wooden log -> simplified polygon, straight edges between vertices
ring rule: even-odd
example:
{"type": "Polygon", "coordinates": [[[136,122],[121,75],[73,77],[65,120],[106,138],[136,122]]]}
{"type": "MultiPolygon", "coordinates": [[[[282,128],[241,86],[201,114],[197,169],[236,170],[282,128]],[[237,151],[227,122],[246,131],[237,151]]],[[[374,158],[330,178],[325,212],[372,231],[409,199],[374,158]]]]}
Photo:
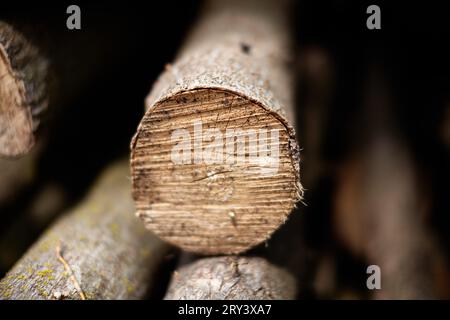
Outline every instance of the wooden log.
{"type": "Polygon", "coordinates": [[[168,300],[253,300],[294,299],[296,295],[296,281],[291,275],[284,270],[271,264],[264,259],[259,257],[249,257],[230,256],[226,257],[221,257],[203,258],[185,266],[174,272],[168,291],[165,297],[168,300]]]}
{"type": "Polygon", "coordinates": [[[375,298],[392,299],[424,299],[437,297],[436,282],[436,269],[439,263],[439,250],[432,233],[426,223],[425,217],[429,208],[426,191],[421,185],[415,164],[410,152],[397,131],[391,114],[393,107],[384,76],[380,68],[373,68],[368,85],[364,110],[365,119],[369,124],[360,121],[365,130],[358,130],[361,146],[344,165],[339,173],[337,191],[335,198],[335,223],[337,235],[355,255],[366,259],[368,263],[378,265],[381,270],[381,290],[375,290],[375,298]]]}
{"type": "Polygon", "coordinates": [[[294,122],[293,82],[289,64],[290,60],[288,16],[289,7],[284,1],[210,1],[173,65],[168,65],[146,100],[147,111],[131,144],[131,159],[133,194],[138,214],[148,228],[167,241],[188,251],[206,254],[234,254],[242,252],[264,241],[283,223],[302,195],[302,189],[299,178],[299,148],[295,139],[294,122]]]}
{"type": "MultiPolygon", "coordinates": [[[[74,106],[73,101],[79,97],[81,92],[91,95],[88,88],[96,88],[110,65],[115,64],[113,70],[118,71],[116,61],[121,58],[125,61],[136,46],[136,38],[124,36],[137,27],[131,23],[117,24],[113,14],[106,14],[95,5],[86,9],[91,17],[89,27],[80,31],[71,31],[66,28],[65,21],[46,11],[44,7],[37,5],[24,11],[22,6],[9,3],[0,12],[0,68],[6,69],[6,73],[0,72],[0,159],[0,170],[0,208],[10,204],[27,193],[27,187],[35,182],[37,163],[42,154],[51,155],[47,152],[48,144],[52,145],[66,135],[63,133],[73,128],[65,120],[73,120],[69,115],[75,110],[80,111],[79,105],[74,106]],[[22,96],[13,103],[7,102],[16,96],[18,88],[22,96]],[[23,97],[27,97],[28,105],[18,103],[23,97]],[[117,47],[117,37],[122,39],[120,48],[117,47]]],[[[78,125],[72,125],[74,129],[79,130],[78,125]]],[[[3,218],[7,210],[2,210],[3,218]]],[[[107,6],[101,9],[109,10],[107,6]]]]}
{"type": "Polygon", "coordinates": [[[6,299],[136,299],[144,296],[154,281],[151,277],[162,261],[168,248],[164,243],[146,231],[135,217],[129,213],[134,209],[127,176],[129,169],[125,160],[108,169],[94,186],[85,200],[57,221],[19,261],[0,283],[0,298],[6,299]]]}
{"type": "Polygon", "coordinates": [[[38,48],[34,45],[20,32],[7,23],[0,21],[0,156],[16,157],[27,153],[35,143],[34,132],[36,130],[40,113],[48,107],[47,79],[49,62],[43,57],[38,48]]]}
{"type": "MultiPolygon", "coordinates": [[[[318,230],[308,232],[311,227],[311,222],[308,217],[314,216],[316,220],[321,216],[320,207],[316,206],[312,197],[320,185],[320,181],[326,172],[323,150],[324,137],[331,94],[333,90],[333,67],[328,54],[324,49],[314,46],[303,47],[298,59],[300,82],[301,103],[302,107],[297,118],[301,135],[303,139],[302,146],[302,183],[309,191],[309,197],[304,200],[309,205],[295,210],[289,216],[289,222],[278,229],[273,235],[258,251],[271,262],[281,266],[290,272],[297,279],[298,287],[298,298],[307,299],[316,294],[313,279],[319,266],[317,258],[322,251],[313,245],[310,235],[318,230]]],[[[327,220],[319,218],[322,223],[327,220]]]]}
{"type": "Polygon", "coordinates": [[[303,209],[296,208],[289,218],[289,222],[283,225],[263,244],[251,251],[251,255],[255,254],[263,257],[271,263],[275,265],[281,266],[291,275],[297,279],[297,286],[296,290],[299,298],[305,298],[310,294],[311,280],[314,274],[316,264],[315,257],[313,253],[313,249],[307,241],[306,232],[306,217],[303,209]]]}

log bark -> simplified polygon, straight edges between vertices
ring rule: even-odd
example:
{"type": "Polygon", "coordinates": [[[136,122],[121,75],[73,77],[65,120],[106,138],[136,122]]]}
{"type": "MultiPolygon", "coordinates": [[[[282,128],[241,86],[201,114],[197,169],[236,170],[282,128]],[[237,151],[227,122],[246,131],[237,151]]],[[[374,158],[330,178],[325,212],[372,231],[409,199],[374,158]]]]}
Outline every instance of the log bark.
{"type": "Polygon", "coordinates": [[[295,278],[285,271],[272,265],[263,258],[255,257],[249,257],[229,256],[227,257],[221,257],[203,258],[185,266],[174,272],[165,299],[170,300],[253,300],[294,299],[296,295],[296,291],[295,278]]]}
{"type": "Polygon", "coordinates": [[[309,196],[306,200],[308,206],[301,208],[296,208],[289,217],[289,222],[280,227],[265,243],[251,252],[263,256],[271,263],[281,266],[297,279],[297,295],[300,299],[312,297],[316,293],[313,280],[318,266],[318,249],[312,245],[308,230],[311,226],[307,216],[320,216],[320,210],[312,203],[311,194],[319,185],[319,180],[323,176],[325,163],[321,150],[324,138],[323,133],[326,127],[327,111],[329,107],[329,101],[333,87],[333,67],[327,53],[321,48],[308,46],[304,48],[298,59],[299,72],[301,79],[300,91],[304,97],[301,101],[302,109],[297,119],[300,126],[303,139],[302,154],[303,170],[307,165],[309,171],[302,170],[302,184],[308,186],[309,196]]]}
{"type": "Polygon", "coordinates": [[[293,93],[294,87],[290,65],[290,49],[288,17],[289,7],[285,1],[270,1],[210,1],[198,23],[189,36],[173,65],[168,65],[146,100],[147,111],[131,144],[131,159],[133,194],[138,214],[148,228],[167,241],[188,251],[206,254],[234,254],[242,252],[264,241],[283,223],[302,195],[302,189],[299,178],[299,148],[295,138],[293,93]]]}
{"type": "Polygon", "coordinates": [[[57,221],[19,261],[0,283],[0,299],[134,299],[144,297],[153,282],[152,275],[163,260],[169,247],[144,229],[137,219],[130,214],[134,208],[127,177],[129,170],[125,160],[108,169],[94,186],[85,200],[57,221]]]}
{"type": "Polygon", "coordinates": [[[439,258],[440,254],[432,232],[427,225],[425,217],[429,208],[426,191],[421,185],[415,164],[410,152],[395,129],[392,113],[393,105],[388,89],[385,85],[386,81],[380,67],[376,73],[374,68],[369,79],[364,112],[368,124],[360,123],[366,129],[357,131],[363,137],[362,146],[343,166],[338,177],[338,183],[335,201],[335,222],[337,235],[355,255],[366,259],[370,263],[381,267],[381,290],[376,290],[375,298],[392,299],[424,299],[437,297],[436,269],[441,262],[439,258]]]}
{"type": "Polygon", "coordinates": [[[0,156],[16,157],[27,153],[35,143],[34,132],[37,127],[39,114],[48,107],[48,61],[43,57],[38,48],[34,45],[20,32],[7,23],[0,21],[0,156]]]}

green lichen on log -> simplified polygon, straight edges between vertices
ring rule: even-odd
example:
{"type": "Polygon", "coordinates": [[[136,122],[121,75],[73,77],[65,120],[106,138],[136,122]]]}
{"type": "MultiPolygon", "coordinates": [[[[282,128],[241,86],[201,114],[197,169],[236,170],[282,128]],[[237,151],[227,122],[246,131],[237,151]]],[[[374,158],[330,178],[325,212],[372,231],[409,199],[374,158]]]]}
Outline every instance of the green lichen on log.
{"type": "Polygon", "coordinates": [[[142,298],[150,288],[152,283],[151,277],[166,254],[168,247],[150,233],[145,231],[142,225],[131,213],[134,209],[128,176],[128,164],[124,161],[109,167],[92,189],[87,198],[57,221],[19,261],[0,283],[0,299],[80,299],[81,295],[73,279],[75,279],[87,299],[135,299],[142,298]],[[67,263],[71,270],[68,270],[58,257],[58,246],[60,246],[59,254],[67,263]]]}

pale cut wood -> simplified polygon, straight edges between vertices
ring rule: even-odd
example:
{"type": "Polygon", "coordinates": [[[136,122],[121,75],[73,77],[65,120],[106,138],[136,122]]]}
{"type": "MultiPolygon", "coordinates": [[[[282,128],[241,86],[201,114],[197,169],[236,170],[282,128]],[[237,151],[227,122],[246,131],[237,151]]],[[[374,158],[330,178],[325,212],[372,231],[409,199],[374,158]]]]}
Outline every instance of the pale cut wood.
{"type": "Polygon", "coordinates": [[[35,141],[34,132],[38,125],[37,116],[48,106],[47,92],[48,62],[40,53],[38,48],[29,42],[21,33],[5,22],[0,21],[0,156],[9,157],[16,157],[27,153],[33,146],[35,141]]]}
{"type": "Polygon", "coordinates": [[[174,272],[168,291],[164,299],[171,300],[261,300],[284,299],[294,299],[296,296],[296,281],[289,273],[282,269],[271,264],[263,258],[257,257],[249,257],[230,256],[224,257],[203,258],[185,266],[174,272]]]}
{"type": "Polygon", "coordinates": [[[86,199],[57,221],[19,261],[0,283],[0,299],[81,299],[84,295],[85,299],[133,299],[142,298],[152,286],[153,281],[152,276],[162,261],[169,247],[144,229],[137,219],[131,214],[133,207],[128,177],[129,169],[126,160],[110,167],[93,187],[86,199]]]}
{"type": "Polygon", "coordinates": [[[168,65],[146,100],[147,111],[140,124],[131,145],[131,159],[133,194],[138,214],[148,228],[164,239],[188,251],[206,254],[234,254],[242,252],[266,240],[283,223],[302,195],[299,173],[299,150],[294,131],[294,106],[293,97],[294,85],[290,68],[290,50],[288,18],[289,6],[283,1],[210,1],[173,65],[168,65]],[[269,162],[250,162],[249,142],[261,145],[261,140],[265,141],[268,150],[279,150],[278,164],[271,174],[262,174],[269,162]],[[192,140],[188,141],[186,164],[175,163],[171,157],[174,146],[179,142],[171,138],[176,129],[186,130],[192,140]],[[238,149],[234,144],[227,150],[226,144],[227,129],[240,130],[239,138],[229,135],[232,142],[245,141],[244,161],[237,160],[238,149]],[[198,136],[193,126],[200,121],[201,131],[216,130],[212,137],[198,136]],[[198,152],[208,150],[216,151],[214,159],[198,152]],[[247,130],[255,130],[257,135],[249,136],[247,130]],[[262,135],[259,130],[267,130],[267,136],[262,135]]]}

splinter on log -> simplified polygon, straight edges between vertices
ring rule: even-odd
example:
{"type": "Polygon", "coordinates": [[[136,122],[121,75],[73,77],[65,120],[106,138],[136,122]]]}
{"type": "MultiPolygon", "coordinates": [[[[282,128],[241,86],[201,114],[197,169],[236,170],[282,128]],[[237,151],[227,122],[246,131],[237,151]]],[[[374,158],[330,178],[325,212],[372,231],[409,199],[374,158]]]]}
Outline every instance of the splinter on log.
{"type": "Polygon", "coordinates": [[[171,300],[264,300],[287,299],[295,299],[296,295],[296,281],[291,275],[282,269],[272,265],[264,259],[259,257],[247,257],[230,256],[224,257],[203,258],[185,266],[174,272],[168,291],[164,299],[171,300]]]}
{"type": "Polygon", "coordinates": [[[130,214],[134,207],[130,192],[128,176],[129,170],[127,163],[123,161],[109,168],[94,186],[87,198],[50,228],[13,268],[0,283],[0,299],[135,299],[144,297],[152,283],[152,276],[165,256],[168,246],[144,229],[140,223],[130,214]]]}
{"type": "Polygon", "coordinates": [[[294,131],[294,106],[288,19],[289,5],[283,1],[210,1],[173,65],[168,65],[146,100],[147,111],[131,144],[131,161],[133,193],[138,215],[149,229],[164,239],[188,251],[206,254],[233,254],[240,253],[266,240],[284,222],[302,195],[299,173],[299,150],[294,131]]]}
{"type": "Polygon", "coordinates": [[[37,47],[30,43],[21,33],[5,22],[0,21],[0,156],[16,157],[26,153],[34,146],[34,132],[37,126],[36,118],[48,105],[47,92],[48,61],[41,56],[37,47]]]}

